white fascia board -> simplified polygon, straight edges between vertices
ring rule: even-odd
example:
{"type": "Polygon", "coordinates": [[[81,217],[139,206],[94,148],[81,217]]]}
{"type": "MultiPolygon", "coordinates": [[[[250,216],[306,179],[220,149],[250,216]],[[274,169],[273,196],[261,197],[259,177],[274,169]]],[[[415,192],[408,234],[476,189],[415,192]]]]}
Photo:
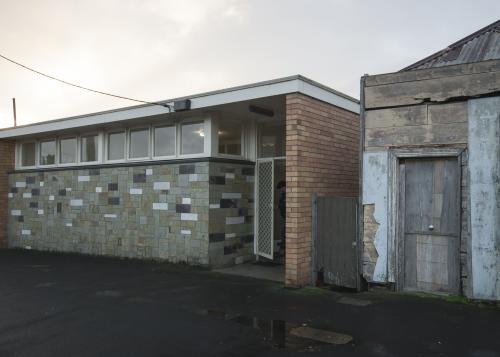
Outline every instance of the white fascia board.
{"type": "MultiPolygon", "coordinates": [[[[292,93],[301,93],[359,114],[359,104],[356,100],[352,100],[333,91],[301,76],[293,76],[276,80],[222,90],[171,100],[163,103],[173,104],[174,100],[191,99],[191,110],[243,101],[292,93]]],[[[13,138],[62,130],[101,125],[106,124],[169,113],[169,109],[158,105],[143,105],[108,111],[64,119],[45,122],[14,128],[0,130],[0,138],[13,138]]]]}
{"type": "Polygon", "coordinates": [[[354,101],[339,95],[320,87],[305,81],[300,81],[300,84],[298,92],[328,103],[347,110],[359,114],[360,112],[360,104],[354,101]]]}

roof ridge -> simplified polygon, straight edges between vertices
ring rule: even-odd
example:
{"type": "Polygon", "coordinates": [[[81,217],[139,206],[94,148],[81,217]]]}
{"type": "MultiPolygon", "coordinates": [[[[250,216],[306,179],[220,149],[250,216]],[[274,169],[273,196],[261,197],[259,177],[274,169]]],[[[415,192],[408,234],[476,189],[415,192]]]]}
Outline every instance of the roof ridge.
{"type": "Polygon", "coordinates": [[[400,70],[401,72],[409,70],[414,69],[425,63],[440,57],[460,46],[461,46],[490,31],[500,32],[500,20],[496,20],[496,21],[486,26],[463,38],[432,54],[400,70]]]}

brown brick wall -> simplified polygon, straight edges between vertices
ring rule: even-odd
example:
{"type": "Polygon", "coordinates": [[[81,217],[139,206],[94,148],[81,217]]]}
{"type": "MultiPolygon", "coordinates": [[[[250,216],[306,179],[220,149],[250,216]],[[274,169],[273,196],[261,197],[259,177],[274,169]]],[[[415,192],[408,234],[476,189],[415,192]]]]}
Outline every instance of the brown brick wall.
{"type": "Polygon", "coordinates": [[[7,172],[14,169],[15,151],[15,142],[4,141],[0,140],[0,248],[6,247],[7,243],[7,229],[8,207],[8,195],[9,189],[8,176],[7,172]]]}
{"type": "Polygon", "coordinates": [[[313,192],[322,195],[358,196],[359,126],[359,115],[309,97],[301,94],[291,94],[286,96],[286,165],[287,199],[286,254],[286,286],[303,286],[311,283],[312,199],[313,192]]]}

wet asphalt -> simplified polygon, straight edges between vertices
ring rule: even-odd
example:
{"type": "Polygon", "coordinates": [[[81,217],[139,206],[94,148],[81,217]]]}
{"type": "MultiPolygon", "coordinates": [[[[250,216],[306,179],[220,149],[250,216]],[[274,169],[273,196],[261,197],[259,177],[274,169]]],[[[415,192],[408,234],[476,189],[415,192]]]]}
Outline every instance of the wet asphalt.
{"type": "Polygon", "coordinates": [[[0,250],[0,356],[279,356],[283,355],[316,356],[468,356],[481,357],[500,356],[500,310],[497,306],[455,303],[433,298],[398,294],[388,292],[340,293],[318,288],[286,289],[276,282],[226,275],[188,266],[143,261],[14,250],[0,250]],[[329,345],[293,336],[290,331],[299,326],[306,326],[353,336],[353,341],[344,345],[329,345]]]}

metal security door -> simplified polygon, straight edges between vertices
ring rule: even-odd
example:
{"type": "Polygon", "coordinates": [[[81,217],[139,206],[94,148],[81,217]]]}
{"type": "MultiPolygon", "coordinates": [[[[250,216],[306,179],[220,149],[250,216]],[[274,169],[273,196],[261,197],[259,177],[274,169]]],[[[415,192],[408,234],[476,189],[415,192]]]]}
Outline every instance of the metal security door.
{"type": "Polygon", "coordinates": [[[400,201],[402,225],[402,251],[403,265],[401,273],[403,274],[403,290],[414,290],[453,293],[459,293],[459,241],[460,173],[457,158],[439,158],[437,159],[405,159],[400,166],[401,185],[400,190],[400,201]]]}
{"type": "Polygon", "coordinates": [[[257,175],[256,210],[256,235],[255,254],[269,259],[273,259],[273,253],[274,213],[274,160],[272,159],[257,160],[257,175]]]}

